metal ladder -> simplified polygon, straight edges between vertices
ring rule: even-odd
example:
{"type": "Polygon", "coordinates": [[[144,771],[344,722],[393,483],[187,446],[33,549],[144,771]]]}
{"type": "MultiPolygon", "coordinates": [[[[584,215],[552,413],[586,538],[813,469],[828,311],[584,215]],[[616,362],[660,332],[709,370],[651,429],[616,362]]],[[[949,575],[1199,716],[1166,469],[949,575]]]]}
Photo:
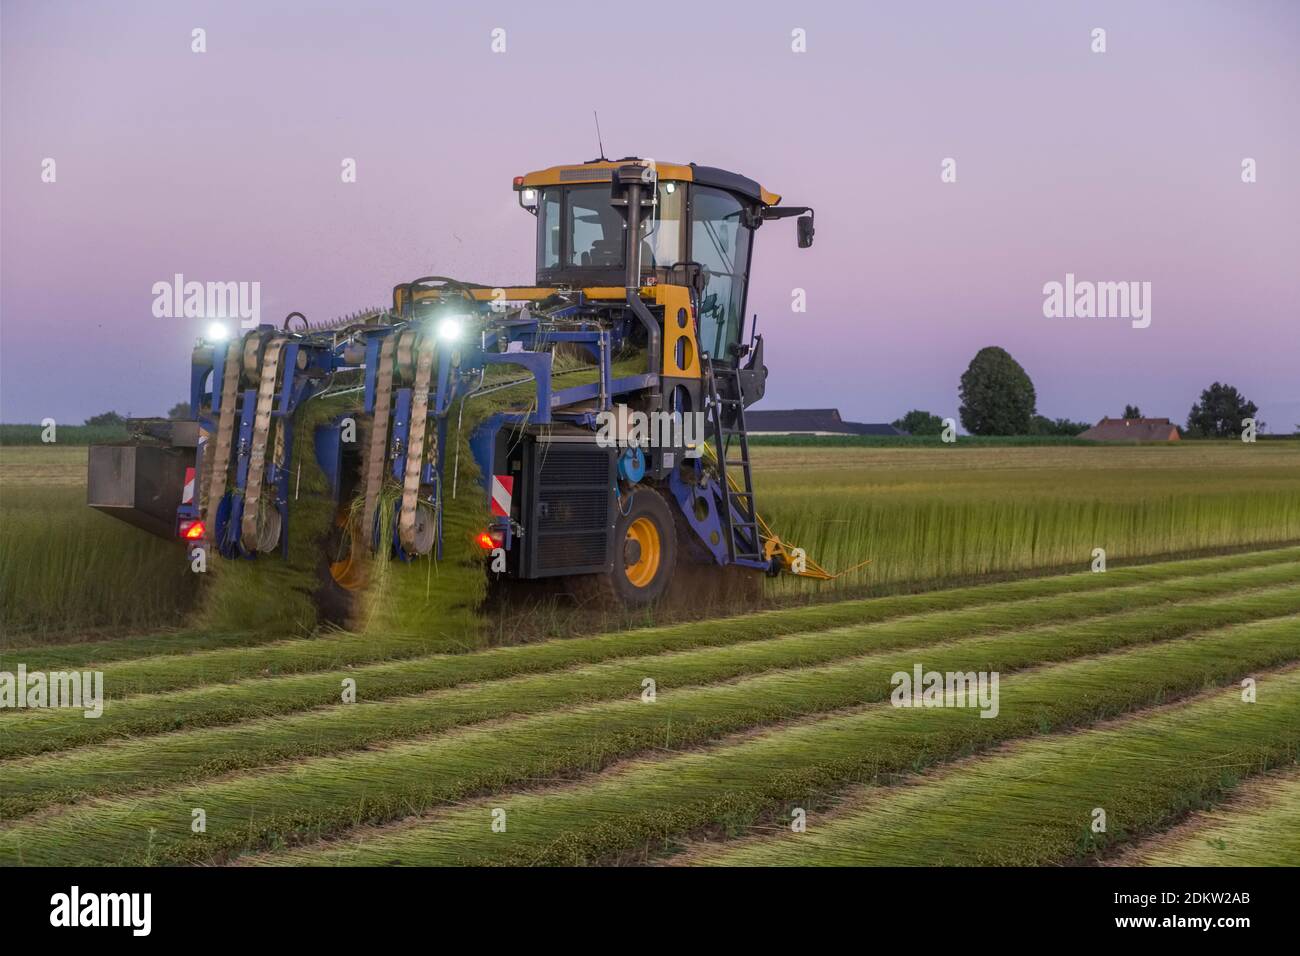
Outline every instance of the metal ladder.
{"type": "Polygon", "coordinates": [[[704,356],[707,396],[718,469],[723,495],[722,523],[730,560],[762,562],[764,558],[755,505],[750,458],[739,369],[733,366],[715,365],[711,357],[704,356]],[[733,488],[728,472],[733,466],[740,469],[739,489],[733,488]],[[730,459],[732,438],[738,438],[740,458],[730,459]],[[719,377],[727,385],[725,398],[721,397],[718,388],[719,377]]]}

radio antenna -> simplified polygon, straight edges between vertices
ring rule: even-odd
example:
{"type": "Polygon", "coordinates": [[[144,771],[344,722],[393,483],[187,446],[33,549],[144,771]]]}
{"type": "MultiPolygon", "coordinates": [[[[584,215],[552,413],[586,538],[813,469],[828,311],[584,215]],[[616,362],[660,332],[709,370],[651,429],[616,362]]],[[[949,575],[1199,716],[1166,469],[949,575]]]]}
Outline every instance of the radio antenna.
{"type": "Polygon", "coordinates": [[[603,148],[603,143],[601,137],[598,114],[596,110],[593,110],[593,115],[595,122],[598,140],[598,145],[600,154],[599,159],[602,161],[607,161],[603,148]]]}

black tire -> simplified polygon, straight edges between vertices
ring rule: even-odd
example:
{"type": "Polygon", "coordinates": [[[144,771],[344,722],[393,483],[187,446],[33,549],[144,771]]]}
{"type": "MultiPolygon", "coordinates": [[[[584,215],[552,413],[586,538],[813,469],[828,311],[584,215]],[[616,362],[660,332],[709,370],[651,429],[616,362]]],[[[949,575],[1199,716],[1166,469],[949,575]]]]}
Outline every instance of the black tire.
{"type": "Polygon", "coordinates": [[[607,602],[628,607],[639,607],[654,603],[666,593],[672,580],[678,557],[677,535],[673,514],[662,496],[651,488],[642,487],[622,497],[614,528],[613,569],[610,573],[578,576],[570,580],[570,589],[582,604],[607,602]]]}

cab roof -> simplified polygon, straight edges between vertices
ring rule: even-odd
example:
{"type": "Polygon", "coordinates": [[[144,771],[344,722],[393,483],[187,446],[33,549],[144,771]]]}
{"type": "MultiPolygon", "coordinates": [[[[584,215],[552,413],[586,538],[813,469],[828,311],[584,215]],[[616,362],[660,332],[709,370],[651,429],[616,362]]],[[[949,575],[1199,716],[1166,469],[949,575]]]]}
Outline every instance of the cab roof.
{"type": "MultiPolygon", "coordinates": [[[[729,190],[769,207],[781,203],[781,196],[765,189],[756,181],[736,173],[715,167],[701,166],[692,163],[684,165],[656,161],[655,166],[659,179],[692,182],[729,190]]],[[[630,164],[645,164],[649,161],[635,157],[627,157],[619,160],[598,159],[581,164],[555,166],[529,173],[514,180],[517,188],[611,181],[613,169],[630,164]]]]}

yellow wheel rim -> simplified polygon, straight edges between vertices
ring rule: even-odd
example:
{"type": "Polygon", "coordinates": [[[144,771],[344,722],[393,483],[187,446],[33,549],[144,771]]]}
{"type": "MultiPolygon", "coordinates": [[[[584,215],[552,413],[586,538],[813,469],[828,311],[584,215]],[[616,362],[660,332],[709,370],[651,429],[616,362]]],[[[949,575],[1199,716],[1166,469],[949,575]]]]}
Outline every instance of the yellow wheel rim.
{"type": "Polygon", "coordinates": [[[628,529],[626,541],[631,542],[635,541],[639,547],[639,558],[633,563],[626,565],[625,573],[630,583],[638,588],[648,587],[655,577],[660,566],[662,546],[658,528],[650,518],[642,517],[633,522],[628,529]]]}
{"type": "MultiPolygon", "coordinates": [[[[346,590],[355,591],[364,586],[366,578],[365,569],[361,562],[355,558],[355,552],[353,546],[354,536],[348,533],[346,544],[347,552],[329,565],[330,574],[335,583],[346,590]]],[[[349,517],[341,512],[336,518],[336,524],[350,531],[355,530],[349,526],[349,517]]]]}

